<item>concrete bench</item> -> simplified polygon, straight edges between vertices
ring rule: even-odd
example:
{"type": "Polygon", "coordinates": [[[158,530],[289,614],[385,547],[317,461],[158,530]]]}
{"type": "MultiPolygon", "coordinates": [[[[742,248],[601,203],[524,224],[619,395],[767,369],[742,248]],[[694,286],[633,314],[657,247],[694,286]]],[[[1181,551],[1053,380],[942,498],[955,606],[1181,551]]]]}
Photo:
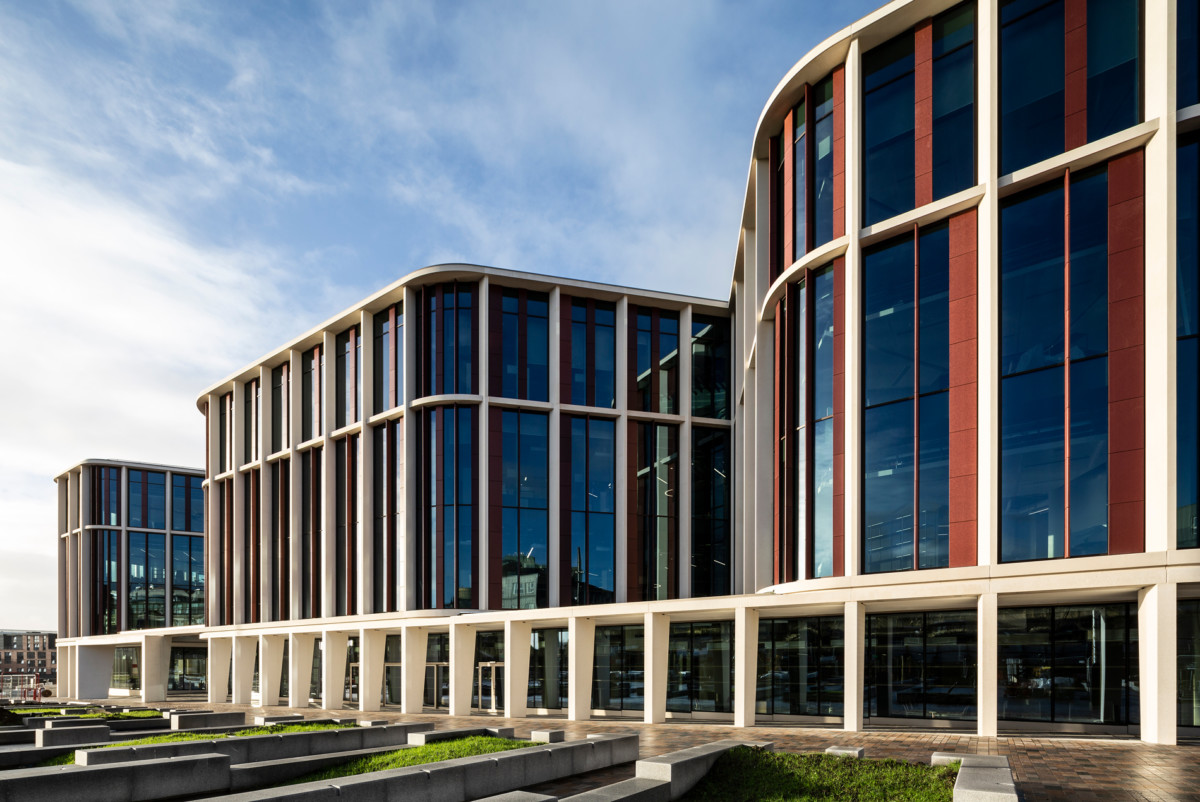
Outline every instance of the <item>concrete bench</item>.
{"type": "Polygon", "coordinates": [[[746,746],[773,749],[773,744],[769,742],[750,742],[735,740],[723,740],[637,761],[635,768],[637,778],[668,782],[670,786],[670,799],[677,799],[683,795],[705,776],[719,757],[737,746],[746,746]]]}
{"type": "Polygon", "coordinates": [[[1007,757],[998,755],[979,755],[940,752],[932,754],[931,765],[947,765],[957,762],[961,763],[953,794],[954,802],[1016,802],[1018,797],[1007,757]]]}
{"type": "Polygon", "coordinates": [[[337,752],[319,755],[302,755],[295,757],[235,765],[231,765],[231,792],[240,792],[278,786],[317,771],[345,764],[361,758],[390,753],[415,747],[404,745],[337,752]]]}
{"type": "Polygon", "coordinates": [[[477,801],[478,802],[559,802],[557,797],[526,791],[514,791],[488,797],[477,801]]]}
{"type": "Polygon", "coordinates": [[[110,720],[104,721],[113,732],[124,732],[135,731],[139,732],[152,731],[162,731],[170,729],[170,721],[162,718],[142,718],[110,720]]]}
{"type": "Polygon", "coordinates": [[[825,753],[833,755],[844,756],[855,758],[862,758],[865,752],[864,748],[860,747],[840,746],[830,746],[825,749],[825,753]]]}
{"type": "Polygon", "coordinates": [[[42,716],[30,716],[22,717],[22,724],[26,727],[32,729],[41,729],[45,727],[48,722],[63,720],[87,720],[82,719],[78,716],[42,716]]]}
{"type": "Polygon", "coordinates": [[[35,743],[35,731],[23,728],[18,728],[14,730],[0,732],[0,746],[16,745],[21,744],[31,744],[35,743]]]}
{"type": "Polygon", "coordinates": [[[225,713],[174,713],[170,715],[171,730],[184,730],[205,727],[246,725],[246,714],[242,712],[227,712],[225,713]]]}
{"type": "Polygon", "coordinates": [[[77,727],[62,729],[44,729],[35,731],[35,743],[37,747],[62,746],[103,743],[109,741],[111,737],[111,730],[105,725],[93,725],[95,726],[77,727]]]}
{"type": "Polygon", "coordinates": [[[42,729],[63,729],[75,727],[92,726],[103,723],[107,723],[104,719],[98,718],[92,718],[65,717],[61,718],[48,718],[43,723],[42,729]]]}
{"type": "Polygon", "coordinates": [[[204,713],[211,713],[216,712],[211,710],[195,710],[170,708],[162,711],[163,718],[170,719],[173,714],[184,714],[193,713],[197,714],[204,713]]]}
{"type": "Polygon", "coordinates": [[[292,723],[301,722],[305,720],[303,714],[288,714],[284,715],[266,715],[253,717],[255,726],[267,726],[275,724],[292,723]]]}
{"type": "Polygon", "coordinates": [[[667,802],[671,799],[669,782],[642,778],[633,778],[572,796],[563,798],[562,802],[667,802]]]}
{"type": "Polygon", "coordinates": [[[230,778],[228,757],[216,754],[202,754],[188,757],[142,763],[121,763],[89,767],[57,767],[13,770],[4,774],[4,795],[10,799],[32,799],[41,802],[74,802],[85,797],[91,802],[132,802],[170,798],[195,798],[196,794],[219,793],[228,789],[230,778]]]}
{"type": "Polygon", "coordinates": [[[565,730],[532,730],[530,740],[535,742],[548,743],[564,742],[565,738],[565,730]]]}
{"type": "Polygon", "coordinates": [[[468,737],[488,735],[503,738],[513,738],[514,728],[479,727],[477,728],[464,728],[415,732],[410,736],[409,743],[415,745],[423,745],[468,737]]]}

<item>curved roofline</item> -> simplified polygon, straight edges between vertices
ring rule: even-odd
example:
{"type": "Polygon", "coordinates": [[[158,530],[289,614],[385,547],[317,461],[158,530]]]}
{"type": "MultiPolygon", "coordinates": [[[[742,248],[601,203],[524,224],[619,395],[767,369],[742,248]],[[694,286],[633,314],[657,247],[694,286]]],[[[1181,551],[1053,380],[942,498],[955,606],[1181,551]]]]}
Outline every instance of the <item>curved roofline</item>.
{"type": "Polygon", "coordinates": [[[466,263],[443,263],[418,268],[318,324],[209,386],[197,398],[197,408],[202,412],[205,398],[232,383],[243,379],[250,369],[278,361],[279,356],[293,349],[308,347],[320,333],[340,325],[352,325],[358,321],[348,319],[364,309],[372,311],[400,300],[396,295],[405,288],[422,286],[461,277],[511,279],[526,287],[549,290],[556,287],[572,289],[586,296],[615,299],[625,296],[633,296],[670,307],[697,306],[704,307],[716,314],[730,314],[730,300],[643,289],[626,286],[466,263]]]}
{"type": "Polygon", "coordinates": [[[76,470],[86,466],[126,467],[141,470],[150,470],[184,474],[190,474],[203,477],[205,473],[204,469],[173,465],[143,462],[131,460],[111,458],[86,458],[55,475],[55,481],[64,477],[76,470]]]}

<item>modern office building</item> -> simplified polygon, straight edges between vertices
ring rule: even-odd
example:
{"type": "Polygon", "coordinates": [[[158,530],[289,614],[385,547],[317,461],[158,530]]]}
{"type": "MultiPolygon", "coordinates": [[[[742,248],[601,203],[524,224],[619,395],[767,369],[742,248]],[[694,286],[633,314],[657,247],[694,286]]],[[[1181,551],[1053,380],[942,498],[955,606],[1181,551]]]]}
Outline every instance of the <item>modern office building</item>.
{"type": "MultiPolygon", "coordinates": [[[[0,684],[9,678],[22,678],[35,684],[44,682],[55,683],[57,670],[57,656],[56,633],[37,630],[0,630],[0,684]]],[[[10,687],[15,679],[8,682],[10,687]]]]}
{"type": "Polygon", "coordinates": [[[208,690],[213,701],[307,704],[569,716],[813,723],[844,727],[920,725],[994,734],[1001,730],[1131,732],[1163,744],[1200,726],[1200,555],[1196,520],[1200,346],[1200,80],[1196,0],[896,0],[830,38],[800,60],[771,92],[754,134],[728,298],[710,300],[459,264],[419,269],[208,388],[197,401],[207,423],[207,596],[208,690]]]}
{"type": "Polygon", "coordinates": [[[146,701],[163,701],[169,691],[205,690],[207,648],[199,636],[204,631],[205,575],[203,470],[111,460],[86,460],[56,477],[58,496],[58,557],[59,617],[58,646],[62,656],[58,688],[60,697],[89,699],[138,694],[146,701]]]}

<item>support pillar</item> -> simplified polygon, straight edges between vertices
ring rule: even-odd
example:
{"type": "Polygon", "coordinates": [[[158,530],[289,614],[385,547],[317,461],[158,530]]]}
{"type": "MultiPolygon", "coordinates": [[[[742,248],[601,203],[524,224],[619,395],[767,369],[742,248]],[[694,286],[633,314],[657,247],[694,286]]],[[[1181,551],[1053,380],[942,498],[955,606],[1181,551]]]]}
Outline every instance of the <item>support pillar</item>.
{"type": "Polygon", "coordinates": [[[326,631],[321,634],[323,649],[321,667],[322,691],[322,710],[338,710],[343,709],[346,671],[346,659],[349,637],[347,633],[326,631]]]}
{"type": "Polygon", "coordinates": [[[471,713],[471,691],[475,659],[475,631],[473,627],[465,624],[453,623],[450,627],[450,675],[449,714],[455,716],[465,716],[471,713]]]}
{"type": "Polygon", "coordinates": [[[269,707],[278,706],[280,702],[280,688],[283,666],[283,657],[285,642],[285,636],[279,635],[265,635],[259,637],[259,671],[260,703],[262,707],[269,707]]]}
{"type": "Polygon", "coordinates": [[[644,623],[644,722],[648,724],[665,722],[670,622],[666,614],[646,613],[644,623]]]}
{"type": "Polygon", "coordinates": [[[1177,737],[1177,661],[1178,589],[1176,584],[1165,582],[1138,590],[1138,634],[1140,689],[1140,737],[1143,742],[1175,746],[1177,737]]]}
{"type": "Polygon", "coordinates": [[[209,652],[207,664],[207,688],[209,704],[222,704],[226,702],[227,696],[227,689],[230,679],[230,667],[233,645],[233,638],[213,638],[209,640],[209,652]]]}
{"type": "Polygon", "coordinates": [[[288,685],[288,706],[292,708],[306,708],[309,704],[312,665],[317,637],[312,634],[289,634],[288,685]]]}
{"type": "Polygon", "coordinates": [[[380,710],[382,702],[383,676],[387,633],[381,630],[368,630],[364,629],[360,631],[359,686],[359,710],[365,712],[372,712],[380,710]]]}
{"type": "Polygon", "coordinates": [[[142,656],[141,660],[142,672],[142,703],[161,702],[166,700],[167,682],[170,666],[170,638],[158,636],[146,636],[142,638],[142,656]]]}
{"type": "Polygon", "coordinates": [[[402,637],[402,672],[401,705],[402,713],[407,714],[421,713],[423,709],[423,692],[426,673],[427,643],[427,631],[416,627],[405,627],[402,637]]]}
{"type": "Polygon", "coordinates": [[[528,700],[530,649],[532,627],[527,621],[514,621],[509,619],[504,624],[505,658],[504,688],[505,714],[506,718],[516,718],[525,717],[528,712],[528,700]]]}
{"type": "Polygon", "coordinates": [[[77,653],[76,664],[76,679],[78,691],[76,698],[81,700],[96,699],[107,699],[110,687],[115,646],[106,646],[77,645],[75,648],[77,653]]]}
{"type": "Polygon", "coordinates": [[[233,660],[232,665],[233,675],[231,703],[249,706],[252,702],[251,693],[255,655],[258,643],[258,638],[241,636],[233,638],[233,660]]]}
{"type": "Polygon", "coordinates": [[[591,690],[593,679],[595,636],[595,624],[592,618],[571,617],[568,624],[568,719],[572,721],[582,721],[591,719],[591,690]]]}
{"type": "Polygon", "coordinates": [[[984,737],[995,737],[997,733],[998,703],[998,597],[996,593],[984,593],[978,598],[977,606],[977,735],[984,737]]]}
{"type": "Polygon", "coordinates": [[[757,657],[759,626],[759,612],[755,609],[740,607],[735,610],[734,637],[734,727],[754,727],[758,669],[757,657]]]}
{"type": "Polygon", "coordinates": [[[845,674],[844,691],[844,730],[850,732],[862,731],[863,725],[863,703],[865,688],[865,607],[860,603],[851,601],[845,603],[844,618],[844,670],[845,674]]]}

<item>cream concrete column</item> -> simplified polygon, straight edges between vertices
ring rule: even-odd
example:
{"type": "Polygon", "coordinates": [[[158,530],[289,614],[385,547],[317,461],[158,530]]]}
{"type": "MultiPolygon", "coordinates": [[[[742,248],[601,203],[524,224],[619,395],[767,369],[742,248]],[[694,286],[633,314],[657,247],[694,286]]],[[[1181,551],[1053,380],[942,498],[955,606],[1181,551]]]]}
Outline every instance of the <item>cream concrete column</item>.
{"type": "Polygon", "coordinates": [[[323,334],[322,353],[325,367],[321,372],[321,420],[319,424],[322,446],[320,494],[322,499],[321,510],[321,555],[313,555],[313,560],[319,560],[321,583],[321,617],[332,617],[337,614],[336,539],[336,453],[330,433],[336,421],[335,405],[337,401],[336,394],[336,334],[326,330],[323,334]]]}
{"type": "Polygon", "coordinates": [[[402,636],[402,670],[401,709],[404,714],[415,714],[423,711],[423,692],[426,673],[427,643],[427,630],[415,627],[405,627],[402,636]]]}
{"type": "Polygon", "coordinates": [[[309,633],[289,634],[288,687],[288,706],[292,708],[306,708],[309,704],[312,665],[317,636],[309,633]]]}
{"type": "Polygon", "coordinates": [[[73,685],[73,646],[62,646],[57,648],[57,666],[56,696],[61,699],[66,698],[74,698],[73,685]]]}
{"type": "Polygon", "coordinates": [[[322,645],[323,649],[321,665],[322,691],[322,710],[338,710],[343,708],[344,700],[347,654],[349,636],[346,632],[324,631],[322,635],[322,645]]]}
{"type": "Polygon", "coordinates": [[[998,699],[998,595],[994,593],[983,593],[977,601],[977,735],[984,737],[994,737],[997,733],[998,699]]]}
{"type": "Polygon", "coordinates": [[[758,668],[757,663],[757,655],[759,624],[759,613],[757,609],[742,607],[735,609],[734,632],[734,664],[735,668],[734,689],[734,727],[754,727],[758,668]]]}
{"type": "Polygon", "coordinates": [[[1138,595],[1138,633],[1140,692],[1140,737],[1144,742],[1168,745],[1176,745],[1178,712],[1176,707],[1178,690],[1177,661],[1178,585],[1164,581],[1159,584],[1140,589],[1138,595]]]}
{"type": "Polygon", "coordinates": [[[490,307],[490,280],[485,276],[480,279],[480,290],[477,303],[479,330],[476,334],[475,343],[478,367],[478,391],[483,398],[477,410],[476,429],[472,435],[476,448],[476,485],[478,496],[474,502],[475,509],[482,512],[477,519],[474,557],[477,567],[478,586],[474,590],[476,597],[476,608],[483,610],[491,609],[488,590],[493,581],[499,581],[500,577],[490,578],[490,545],[486,523],[490,488],[490,408],[488,399],[490,372],[490,349],[482,346],[487,338],[479,335],[484,332],[491,334],[489,313],[490,307]]]}
{"type": "MultiPolygon", "coordinates": [[[[301,456],[295,446],[300,442],[302,434],[302,401],[301,397],[302,377],[302,354],[294,349],[289,352],[289,366],[288,370],[289,386],[287,391],[288,405],[286,445],[289,453],[287,464],[288,473],[289,559],[289,617],[294,620],[302,618],[303,593],[302,548],[302,473],[300,465],[301,456]]],[[[290,660],[294,663],[294,652],[290,652],[290,660]]],[[[291,696],[291,686],[289,678],[289,699],[291,696]]]]}
{"type": "Polygon", "coordinates": [[[108,698],[111,681],[114,651],[115,647],[107,645],[77,645],[75,649],[76,653],[76,663],[75,678],[78,690],[75,698],[82,700],[108,698]]]}
{"type": "Polygon", "coordinates": [[[170,638],[161,636],[143,636],[141,645],[142,651],[141,663],[142,673],[142,703],[166,701],[167,683],[170,665],[170,638]]]}
{"type": "Polygon", "coordinates": [[[251,704],[251,693],[254,663],[258,641],[256,637],[238,636],[233,638],[232,670],[233,674],[231,703],[246,705],[251,704]]]}
{"type": "Polygon", "coordinates": [[[591,689],[593,677],[595,634],[595,623],[593,619],[574,616],[568,620],[568,719],[572,721],[582,721],[591,719],[591,689]]]}
{"type": "MultiPolygon", "coordinates": [[[[560,487],[562,466],[561,443],[561,339],[563,335],[561,327],[561,288],[555,286],[549,294],[549,319],[548,323],[549,343],[549,401],[552,407],[548,417],[548,488],[560,487]]],[[[548,547],[549,575],[548,602],[553,607],[563,604],[560,597],[561,583],[561,492],[550,492],[548,502],[548,547]]]]}
{"type": "Polygon", "coordinates": [[[986,189],[977,209],[977,515],[977,563],[982,566],[999,563],[999,380],[999,226],[998,207],[999,119],[998,0],[979,0],[977,11],[977,109],[980,138],[978,153],[978,180],[986,189]]]}
{"type": "Polygon", "coordinates": [[[628,434],[630,423],[628,416],[628,376],[630,368],[628,362],[629,298],[624,295],[616,304],[616,369],[615,382],[616,408],[619,413],[615,427],[614,465],[615,469],[615,545],[614,552],[615,564],[614,577],[616,602],[628,602],[628,550],[629,460],[634,459],[628,449],[628,434]]]}
{"type": "Polygon", "coordinates": [[[679,413],[685,417],[679,428],[678,453],[678,507],[677,526],[678,540],[677,577],[679,598],[690,598],[692,594],[692,497],[692,373],[691,350],[692,308],[689,304],[679,313],[678,357],[679,363],[679,413]]]}
{"type": "Polygon", "coordinates": [[[359,635],[360,650],[359,671],[359,709],[364,712],[373,712],[381,709],[384,665],[387,632],[380,630],[361,629],[359,635]]]}
{"type": "MultiPolygon", "coordinates": [[[[80,494],[81,500],[79,546],[79,572],[77,576],[80,583],[80,589],[91,586],[92,578],[84,576],[85,567],[92,565],[92,530],[84,528],[90,522],[91,498],[91,467],[84,467],[80,473],[80,494]]],[[[78,592],[79,601],[77,622],[76,637],[95,634],[92,630],[92,593],[78,592]]]]}
{"type": "MultiPolygon", "coordinates": [[[[844,398],[844,458],[843,462],[844,568],[847,577],[861,574],[861,534],[862,462],[861,449],[855,446],[863,441],[861,371],[853,369],[861,352],[862,258],[858,242],[861,225],[862,105],[860,58],[860,40],[856,37],[851,39],[845,65],[845,222],[849,243],[845,256],[844,303],[844,341],[845,345],[844,398]]],[[[806,554],[808,549],[798,548],[798,554],[806,554]]]]}
{"type": "Polygon", "coordinates": [[[505,716],[509,718],[525,717],[528,713],[527,704],[529,681],[530,646],[532,627],[528,621],[510,619],[504,623],[505,657],[504,688],[505,716]]]}
{"type": "Polygon", "coordinates": [[[270,489],[270,468],[266,459],[270,452],[271,441],[270,436],[273,406],[271,379],[272,369],[261,365],[259,373],[259,416],[257,452],[260,466],[258,519],[260,536],[259,553],[259,583],[261,611],[259,617],[260,622],[271,620],[272,605],[277,594],[273,567],[277,564],[276,545],[271,535],[273,518],[276,512],[273,507],[270,489]]]}
{"type": "MultiPolygon", "coordinates": [[[[773,526],[774,435],[772,429],[774,410],[774,347],[773,324],[759,319],[759,310],[770,286],[771,169],[769,159],[755,160],[756,230],[763,235],[747,239],[746,254],[753,254],[753,260],[748,260],[746,272],[749,288],[747,330],[748,342],[754,342],[754,361],[747,378],[746,395],[748,449],[747,454],[748,476],[753,475],[754,482],[743,486],[754,489],[748,496],[746,545],[754,561],[754,583],[746,592],[753,592],[774,584],[773,557],[773,526]]],[[[802,540],[797,549],[799,578],[806,577],[805,544],[802,540]]]]}
{"type": "Polygon", "coordinates": [[[844,730],[851,732],[861,731],[863,727],[863,703],[865,687],[865,606],[858,602],[850,601],[845,603],[844,618],[844,730]]]}
{"type": "MultiPolygon", "coordinates": [[[[1169,0],[1145,0],[1144,7],[1145,40],[1144,63],[1145,119],[1159,119],[1159,129],[1146,144],[1144,195],[1145,409],[1159,413],[1146,415],[1145,450],[1145,550],[1153,553],[1177,548],[1177,436],[1176,403],[1177,379],[1176,341],[1177,311],[1177,203],[1176,182],[1177,138],[1176,116],[1177,96],[1177,4],[1169,0]]],[[[1147,733],[1147,721],[1143,717],[1142,732],[1147,733]]]]}
{"type": "Polygon", "coordinates": [[[666,614],[647,612],[644,621],[644,722],[650,724],[665,722],[667,683],[667,668],[669,649],[670,620],[666,614]]]}
{"type": "MultiPolygon", "coordinates": [[[[232,531],[232,554],[224,556],[231,566],[232,596],[233,611],[231,621],[238,624],[247,623],[249,619],[245,614],[250,592],[250,566],[244,558],[246,553],[245,544],[249,536],[245,526],[245,509],[251,502],[244,491],[243,474],[238,470],[244,463],[244,403],[245,389],[242,382],[234,381],[232,392],[232,411],[228,418],[231,444],[230,464],[235,469],[229,484],[229,490],[233,498],[233,512],[230,524],[232,531]]],[[[235,698],[237,673],[235,665],[235,698]]]]}
{"type": "Polygon", "coordinates": [[[221,704],[226,702],[227,696],[227,688],[230,681],[230,672],[233,647],[233,641],[231,637],[209,638],[209,650],[207,664],[207,691],[209,704],[221,704]]]}
{"type": "Polygon", "coordinates": [[[471,711],[471,694],[475,663],[475,631],[474,626],[453,622],[450,626],[450,669],[449,714],[455,716],[469,715],[471,711]]]}
{"type": "Polygon", "coordinates": [[[259,671],[260,703],[262,707],[278,706],[280,702],[280,689],[283,664],[284,646],[286,642],[286,636],[280,635],[264,635],[259,637],[259,671]]]}
{"type": "MultiPolygon", "coordinates": [[[[419,463],[416,446],[417,436],[417,416],[407,406],[407,402],[416,397],[417,369],[418,362],[415,332],[418,308],[417,293],[407,286],[404,291],[404,308],[409,325],[405,326],[407,333],[401,345],[404,351],[404,372],[401,399],[406,403],[406,411],[402,421],[404,455],[398,479],[402,482],[403,493],[398,495],[402,511],[402,525],[398,534],[401,545],[398,553],[397,580],[400,585],[397,595],[398,606],[402,612],[418,609],[417,580],[419,568],[416,563],[419,507],[417,501],[416,467],[419,463]]],[[[421,657],[423,666],[425,656],[423,651],[421,657]]]]}

